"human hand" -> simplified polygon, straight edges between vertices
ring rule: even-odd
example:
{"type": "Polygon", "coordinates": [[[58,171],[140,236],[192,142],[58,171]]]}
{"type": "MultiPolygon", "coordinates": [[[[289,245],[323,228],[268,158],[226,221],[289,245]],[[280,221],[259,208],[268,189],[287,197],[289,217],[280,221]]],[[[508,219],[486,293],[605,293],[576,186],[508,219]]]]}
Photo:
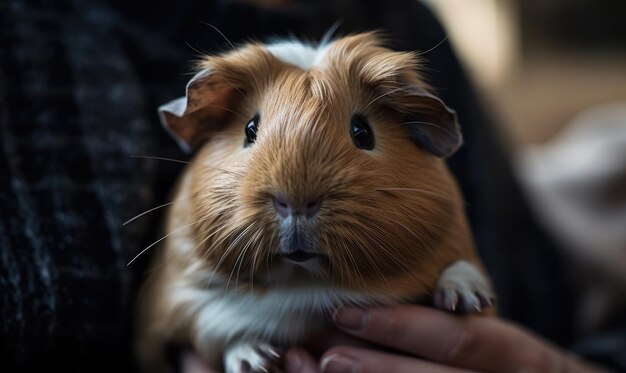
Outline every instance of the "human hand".
{"type": "Polygon", "coordinates": [[[323,354],[319,364],[304,349],[293,349],[288,352],[286,366],[288,373],[333,373],[400,372],[463,373],[468,371],[487,373],[515,372],[560,373],[588,373],[605,371],[587,364],[523,329],[500,319],[470,315],[461,317],[430,308],[411,305],[402,305],[393,307],[365,310],[350,308],[340,309],[334,316],[335,326],[353,336],[400,352],[394,353],[343,345],[332,347],[323,354]]]}

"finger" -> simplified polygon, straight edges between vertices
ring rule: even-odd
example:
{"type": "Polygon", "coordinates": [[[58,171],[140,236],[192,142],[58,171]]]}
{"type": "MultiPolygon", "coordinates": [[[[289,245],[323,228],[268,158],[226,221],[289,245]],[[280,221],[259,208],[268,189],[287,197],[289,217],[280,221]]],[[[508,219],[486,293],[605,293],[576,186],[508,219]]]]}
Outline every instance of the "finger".
{"type": "Polygon", "coordinates": [[[344,346],[340,346],[329,350],[323,357],[320,364],[320,369],[322,373],[352,373],[356,372],[363,373],[383,372],[406,373],[422,372],[425,373],[465,373],[469,371],[437,364],[411,357],[396,355],[377,351],[344,346]]]}
{"type": "Polygon", "coordinates": [[[312,353],[314,356],[319,357],[330,348],[339,345],[343,345],[366,348],[375,346],[373,344],[362,339],[349,334],[335,328],[325,331],[322,333],[313,335],[304,342],[302,346],[308,351],[312,353]]]}
{"type": "Polygon", "coordinates": [[[552,371],[560,363],[557,353],[551,347],[517,328],[494,318],[475,316],[460,317],[429,308],[411,305],[402,305],[393,307],[367,310],[349,309],[339,309],[334,316],[335,324],[343,330],[358,337],[416,355],[435,362],[487,372],[515,371],[516,367],[543,369],[537,371],[552,371]]]}
{"type": "Polygon", "coordinates": [[[286,373],[318,373],[319,371],[316,362],[311,355],[304,350],[300,348],[292,348],[287,352],[285,365],[286,373]]]}
{"type": "Polygon", "coordinates": [[[193,352],[184,352],[181,357],[181,371],[184,373],[217,373],[208,367],[200,357],[199,355],[193,352]]]}

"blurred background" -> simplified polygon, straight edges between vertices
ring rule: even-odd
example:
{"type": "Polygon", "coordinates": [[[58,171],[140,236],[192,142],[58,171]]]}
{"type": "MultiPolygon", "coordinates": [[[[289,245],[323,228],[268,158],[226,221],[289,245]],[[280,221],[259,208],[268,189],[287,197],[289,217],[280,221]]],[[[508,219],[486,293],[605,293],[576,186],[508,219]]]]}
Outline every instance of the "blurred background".
{"type": "Polygon", "coordinates": [[[581,0],[554,0],[549,2],[537,0],[428,0],[427,2],[441,18],[450,36],[450,40],[485,96],[488,104],[501,123],[503,132],[512,147],[517,148],[532,144],[544,143],[552,139],[583,111],[596,105],[623,102],[626,98],[626,25],[624,21],[626,6],[622,1],[610,0],[589,1],[581,0]]]}
{"type": "Polygon", "coordinates": [[[559,241],[579,273],[580,285],[585,289],[577,324],[583,329],[596,327],[608,313],[615,312],[626,304],[626,2],[607,0],[593,1],[573,0],[427,0],[443,22],[452,43],[481,93],[483,101],[496,121],[501,139],[506,143],[516,173],[539,219],[559,241]]]}
{"type": "Polygon", "coordinates": [[[294,36],[316,41],[339,20],[337,35],[382,28],[390,37],[391,48],[425,51],[427,78],[437,92],[459,115],[466,143],[448,162],[462,188],[476,245],[495,283],[501,315],[584,357],[620,371],[626,371],[626,24],[624,0],[227,0],[1,0],[0,5],[0,324],[0,371],[39,371],[62,368],[66,371],[132,371],[133,300],[145,274],[151,251],[127,268],[130,259],[160,237],[161,208],[124,226],[125,220],[169,201],[168,192],[182,166],[178,163],[132,158],[137,155],[188,159],[160,127],[155,108],[183,94],[193,60],[203,53],[214,53],[231,49],[222,35],[204,23],[212,24],[235,44],[251,39],[294,36]]]}

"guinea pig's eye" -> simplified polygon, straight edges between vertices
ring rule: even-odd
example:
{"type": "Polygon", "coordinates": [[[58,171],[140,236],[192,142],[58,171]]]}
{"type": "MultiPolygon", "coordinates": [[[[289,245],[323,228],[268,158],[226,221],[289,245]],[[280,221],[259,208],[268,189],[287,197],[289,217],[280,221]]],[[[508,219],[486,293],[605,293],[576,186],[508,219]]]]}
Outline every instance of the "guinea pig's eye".
{"type": "Polygon", "coordinates": [[[351,120],[350,126],[351,130],[352,139],[355,145],[359,148],[363,149],[370,150],[374,148],[374,137],[373,132],[366,118],[361,114],[354,114],[351,120]]]}
{"type": "Polygon", "coordinates": [[[247,146],[255,142],[257,136],[259,117],[258,113],[249,121],[245,128],[246,140],[244,146],[247,146]]]}

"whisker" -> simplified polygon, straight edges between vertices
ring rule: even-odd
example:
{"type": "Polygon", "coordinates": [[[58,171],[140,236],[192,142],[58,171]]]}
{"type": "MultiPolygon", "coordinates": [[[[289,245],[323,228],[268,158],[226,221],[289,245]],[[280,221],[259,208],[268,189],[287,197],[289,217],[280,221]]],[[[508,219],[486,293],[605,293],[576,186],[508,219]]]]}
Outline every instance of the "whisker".
{"type": "MultiPolygon", "coordinates": [[[[335,291],[336,286],[335,284],[336,278],[336,272],[338,271],[333,271],[331,261],[329,261],[327,266],[326,267],[327,273],[328,271],[331,275],[331,289],[335,291]]],[[[331,243],[327,237],[323,237],[323,242],[324,240],[325,247],[332,247],[331,243]]]]}
{"type": "MultiPolygon", "coordinates": [[[[224,242],[228,239],[229,235],[227,234],[221,238],[217,241],[212,244],[207,251],[202,257],[203,260],[208,260],[211,253],[215,250],[224,242]]],[[[217,266],[212,267],[212,273],[205,287],[208,288],[211,286],[213,278],[217,273],[217,271],[222,260],[225,259],[226,252],[222,254],[217,266]]],[[[228,227],[224,225],[219,231],[223,230],[228,227]]]]}
{"type": "MultiPolygon", "coordinates": [[[[172,162],[186,164],[190,165],[197,164],[194,162],[189,162],[175,159],[157,156],[135,155],[130,155],[131,158],[149,159],[154,160],[159,160],[172,162]]],[[[219,167],[213,166],[206,164],[202,164],[202,166],[215,169],[223,172],[233,174],[241,177],[244,175],[235,171],[224,169],[219,167]]]]}
{"type": "MultiPolygon", "coordinates": [[[[200,59],[208,55],[209,55],[209,53],[204,51],[202,51],[192,46],[187,42],[185,40],[185,44],[190,48],[197,53],[198,53],[198,58],[200,59]]],[[[227,83],[232,87],[238,91],[241,95],[248,99],[250,98],[234,84],[226,79],[226,83],[227,83]]],[[[210,25],[208,26],[215,27],[211,25],[210,25]]],[[[223,34],[221,35],[225,38],[223,34]]],[[[238,50],[237,53],[239,53],[238,50]]]]}
{"type": "MultiPolygon", "coordinates": [[[[218,270],[221,265],[221,264],[226,257],[228,253],[227,249],[221,256],[217,263],[212,269],[212,273],[207,283],[207,288],[209,288],[210,287],[214,277],[217,273],[218,270]]],[[[219,240],[216,244],[212,245],[210,249],[208,250],[212,251],[224,242],[228,237],[229,236],[224,236],[223,238],[219,240]]]]}
{"type": "Polygon", "coordinates": [[[438,43],[434,46],[427,50],[422,52],[420,52],[416,55],[420,56],[428,53],[434,50],[444,43],[448,38],[448,35],[444,35],[446,36],[438,43]]]}
{"type": "Polygon", "coordinates": [[[410,229],[407,226],[400,222],[400,218],[396,223],[396,224],[404,229],[410,234],[418,241],[422,248],[431,252],[432,253],[434,253],[434,248],[428,245],[427,245],[423,238],[418,235],[410,229]]]}
{"type": "Polygon", "coordinates": [[[249,119],[249,118],[240,113],[230,109],[226,107],[221,106],[217,105],[209,104],[204,106],[208,106],[213,107],[227,111],[236,115],[237,115],[244,120],[244,121],[249,119]]]}
{"type": "Polygon", "coordinates": [[[267,250],[267,255],[265,257],[265,271],[268,272],[270,268],[270,260],[272,257],[272,252],[269,250],[267,250]]]}
{"type": "Polygon", "coordinates": [[[226,173],[235,175],[241,177],[243,177],[243,174],[235,171],[225,169],[218,167],[213,166],[205,164],[202,164],[202,166],[218,170],[226,173]]]}
{"type": "Polygon", "coordinates": [[[237,85],[228,80],[225,80],[226,82],[227,83],[236,90],[244,97],[249,100],[250,100],[249,96],[244,93],[237,85]]]}
{"type": "MultiPolygon", "coordinates": [[[[225,226],[220,227],[222,228],[217,229],[199,242],[195,247],[190,250],[190,255],[202,245],[212,237],[216,234],[222,231],[227,227],[225,226]]],[[[208,258],[211,252],[215,247],[212,246],[202,257],[204,259],[208,258]]],[[[199,235],[195,236],[194,240],[198,238],[200,236],[207,233],[211,230],[210,226],[208,229],[199,235]]]]}
{"type": "MultiPolygon", "coordinates": [[[[163,268],[167,265],[167,263],[169,260],[167,256],[166,255],[165,260],[164,260],[157,266],[155,267],[150,269],[149,272],[155,272],[163,268]]],[[[208,227],[208,228],[199,234],[193,237],[192,241],[194,241],[199,237],[202,235],[207,234],[211,229],[211,227],[208,227]]],[[[196,246],[186,254],[188,260],[193,251],[199,246],[196,246]]]]}
{"type": "Polygon", "coordinates": [[[137,158],[146,159],[159,160],[172,162],[186,164],[191,164],[191,162],[170,158],[155,156],[135,155],[130,155],[131,158],[137,158]]]}
{"type": "MultiPolygon", "coordinates": [[[[347,244],[344,244],[344,250],[347,254],[349,259],[352,264],[352,266],[356,271],[359,277],[364,288],[366,287],[366,283],[363,277],[360,269],[356,263],[356,261],[353,255],[352,254],[350,249],[347,244]]],[[[365,251],[362,248],[361,252],[365,251]]]]}
{"type": "Polygon", "coordinates": [[[241,254],[240,255],[241,261],[239,261],[239,257],[237,260],[235,264],[236,267],[238,261],[239,263],[237,271],[235,278],[235,289],[237,289],[239,285],[239,280],[242,264],[243,266],[244,259],[248,250],[251,246],[252,242],[251,238],[244,246],[244,247],[241,254]]]}
{"type": "MultiPolygon", "coordinates": [[[[371,234],[367,233],[367,229],[361,230],[381,249],[382,253],[388,257],[394,263],[404,270],[405,274],[408,274],[411,279],[426,292],[428,291],[421,282],[413,275],[412,270],[405,262],[400,259],[400,256],[392,254],[376,237],[371,234]]],[[[383,276],[390,290],[394,288],[389,287],[389,283],[386,279],[390,276],[383,276]]],[[[380,231],[380,228],[374,228],[375,230],[380,231]]],[[[403,227],[408,230],[404,225],[403,227]]],[[[385,233],[384,231],[379,233],[385,233]]]]}
{"type": "Polygon", "coordinates": [[[215,26],[209,23],[202,21],[199,22],[212,28],[216,31],[224,38],[234,51],[235,51],[241,56],[239,52],[227,37],[215,26]]]}
{"type": "Polygon", "coordinates": [[[455,202],[455,200],[443,195],[427,190],[415,188],[392,187],[391,187],[389,188],[378,188],[374,190],[377,191],[399,191],[416,192],[425,194],[433,196],[449,202],[455,202]]]}
{"type": "MultiPolygon", "coordinates": [[[[260,251],[258,245],[257,245],[256,249],[253,250],[254,252],[252,264],[250,271],[250,276],[251,292],[253,296],[254,294],[254,273],[256,270],[256,263],[259,251],[260,251]]],[[[259,237],[257,236],[260,236],[261,232],[262,231],[258,230],[255,236],[251,240],[256,241],[254,242],[259,242],[259,237]]]]}
{"type": "MultiPolygon", "coordinates": [[[[425,219],[422,217],[418,217],[414,219],[420,222],[420,224],[424,224],[441,229],[445,231],[446,231],[452,235],[456,235],[457,232],[452,230],[449,228],[425,219]]],[[[411,216],[415,216],[412,214],[407,214],[407,215],[411,216]]],[[[403,215],[399,215],[400,218],[403,215]]]]}
{"type": "MultiPolygon", "coordinates": [[[[344,270],[336,270],[338,268],[348,268],[348,264],[344,256],[338,256],[339,260],[340,258],[340,263],[338,264],[333,263],[335,268],[335,272],[338,272],[340,275],[340,289],[345,289],[345,277],[346,275],[344,270]]],[[[330,247],[340,247],[343,243],[335,237],[340,237],[341,233],[334,229],[336,236],[331,237],[333,244],[334,245],[330,247]]]]}
{"type": "MultiPolygon", "coordinates": [[[[239,233],[233,241],[229,245],[222,255],[220,259],[213,270],[213,273],[209,280],[208,285],[209,287],[214,276],[221,265],[226,258],[234,248],[243,234],[250,228],[252,224],[251,224],[239,233]]],[[[221,239],[219,245],[226,240],[230,236],[226,235],[222,240],[221,239]]],[[[227,283],[225,294],[228,289],[228,284],[227,283]]],[[[229,280],[230,283],[230,277],[229,280]]],[[[232,277],[232,272],[231,275],[232,277]]]]}
{"type": "Polygon", "coordinates": [[[402,125],[413,124],[420,124],[429,125],[434,127],[448,134],[453,137],[457,137],[455,136],[457,135],[452,132],[441,126],[434,123],[421,121],[412,121],[410,122],[406,122],[402,123],[402,125]]]}
{"type": "MultiPolygon", "coordinates": [[[[395,124],[394,122],[393,124],[385,126],[382,126],[378,128],[375,129],[378,131],[382,131],[387,129],[388,128],[392,128],[397,126],[396,122],[395,124]]],[[[356,132],[351,138],[351,140],[352,142],[355,138],[359,133],[360,132],[356,132]]]]}
{"type": "MultiPolygon", "coordinates": [[[[253,222],[240,233],[231,243],[227,249],[225,253],[230,253],[231,250],[234,250],[235,247],[248,230],[251,228],[254,223],[255,222],[253,222]]],[[[235,263],[234,263],[227,282],[224,294],[226,295],[228,293],[229,287],[231,280],[240,258],[242,258],[242,257],[245,252],[245,250],[241,250],[240,254],[239,254],[235,263]]]]}
{"type": "Polygon", "coordinates": [[[397,88],[392,90],[378,96],[371,101],[362,109],[363,111],[376,101],[388,95],[392,94],[396,92],[404,89],[404,87],[399,87],[397,88]]]}
{"type": "MultiPolygon", "coordinates": [[[[361,232],[380,248],[382,252],[392,259],[392,262],[396,263],[401,266],[408,270],[408,267],[396,256],[389,252],[389,250],[383,246],[383,244],[372,234],[368,233],[368,227],[361,223],[357,224],[362,227],[361,232]]],[[[383,274],[381,270],[377,267],[375,263],[368,253],[367,248],[362,252],[375,269],[379,275],[386,283],[389,289],[393,287],[389,287],[388,276],[383,274]]],[[[373,229],[380,230],[375,228],[372,226],[373,229]]]]}
{"type": "Polygon", "coordinates": [[[126,221],[122,224],[124,226],[137,219],[149,213],[157,210],[170,205],[174,204],[177,201],[172,201],[159,206],[153,208],[143,212],[126,221]]]}
{"type": "Polygon", "coordinates": [[[192,223],[179,227],[173,231],[154,242],[144,249],[126,264],[127,267],[131,265],[136,259],[149,249],[157,244],[166,238],[174,234],[183,229],[195,224],[208,220],[208,218],[204,218],[192,223]]]}
{"type": "MultiPolygon", "coordinates": [[[[210,246],[206,253],[201,257],[205,260],[208,260],[211,253],[215,250],[230,237],[230,233],[228,233],[224,235],[210,246]]],[[[226,225],[223,225],[219,230],[215,232],[215,233],[224,231],[226,228],[230,228],[226,225]]]]}
{"type": "Polygon", "coordinates": [[[202,56],[207,55],[207,52],[203,51],[200,50],[194,47],[186,41],[184,43],[191,49],[195,52],[199,54],[198,58],[199,57],[202,56]]]}

